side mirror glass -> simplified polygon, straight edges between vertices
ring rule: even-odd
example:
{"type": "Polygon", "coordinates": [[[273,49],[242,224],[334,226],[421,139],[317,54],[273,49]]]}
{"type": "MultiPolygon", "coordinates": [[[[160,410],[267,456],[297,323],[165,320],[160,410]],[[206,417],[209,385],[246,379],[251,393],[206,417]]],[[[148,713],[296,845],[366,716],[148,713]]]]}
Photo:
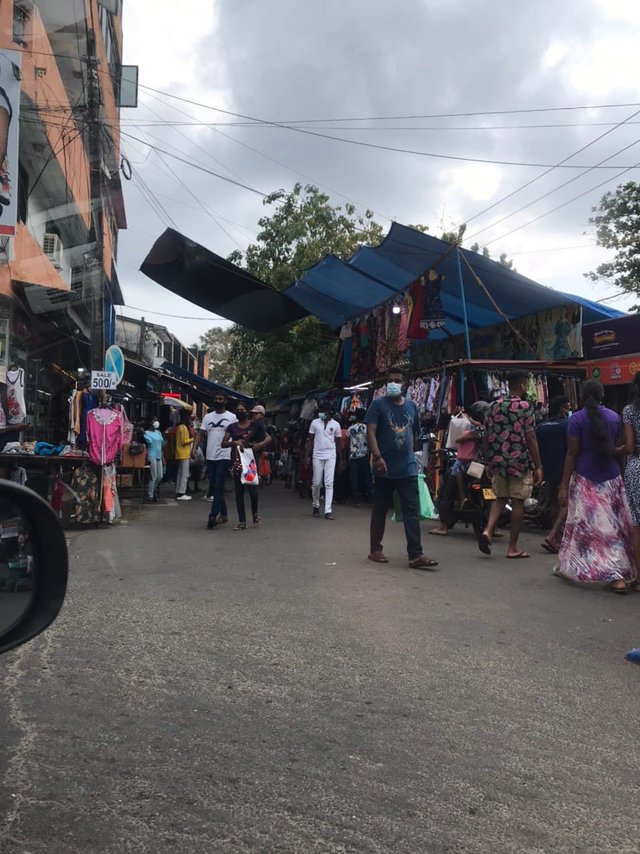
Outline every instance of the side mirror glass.
{"type": "Polygon", "coordinates": [[[32,532],[28,522],[18,507],[8,499],[0,499],[0,637],[5,635],[23,619],[29,610],[34,600],[36,581],[34,575],[36,568],[32,543],[32,532]]]}
{"type": "Polygon", "coordinates": [[[68,569],[68,558],[65,537],[57,517],[49,505],[32,490],[0,478],[0,654],[26,642],[47,628],[55,620],[65,599],[68,569]]]}

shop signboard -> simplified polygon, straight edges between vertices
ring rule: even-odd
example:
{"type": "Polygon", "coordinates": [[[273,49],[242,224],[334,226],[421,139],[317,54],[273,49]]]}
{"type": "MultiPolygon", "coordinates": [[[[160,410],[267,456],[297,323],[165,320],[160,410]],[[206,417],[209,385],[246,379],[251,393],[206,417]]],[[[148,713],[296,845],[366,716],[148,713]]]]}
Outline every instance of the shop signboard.
{"type": "Polygon", "coordinates": [[[17,200],[19,149],[18,133],[20,113],[20,73],[22,53],[14,50],[0,49],[0,123],[0,150],[6,151],[4,159],[0,164],[0,207],[1,211],[0,228],[0,237],[15,237],[17,217],[17,200]]]}
{"type": "Polygon", "coordinates": [[[118,384],[117,377],[115,373],[111,371],[91,371],[91,382],[90,384],[91,390],[99,391],[103,390],[108,391],[115,390],[118,384]]]}
{"type": "Polygon", "coordinates": [[[630,384],[636,373],[640,371],[640,355],[636,355],[617,359],[612,359],[595,362],[591,361],[586,363],[587,373],[587,378],[596,380],[604,385],[615,385],[630,384]]]}
{"type": "Polygon", "coordinates": [[[632,355],[640,352],[640,315],[630,315],[619,318],[605,320],[585,325],[583,331],[584,354],[587,359],[599,359],[632,355]]]}

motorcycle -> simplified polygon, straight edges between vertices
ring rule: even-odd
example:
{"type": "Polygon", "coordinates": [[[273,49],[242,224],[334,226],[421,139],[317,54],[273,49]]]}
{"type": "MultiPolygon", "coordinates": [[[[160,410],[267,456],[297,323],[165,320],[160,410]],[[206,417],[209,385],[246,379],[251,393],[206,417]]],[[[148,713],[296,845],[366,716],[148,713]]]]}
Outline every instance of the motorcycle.
{"type": "MultiPolygon", "coordinates": [[[[448,449],[440,449],[439,453],[441,461],[442,485],[437,498],[438,513],[442,524],[451,530],[457,522],[462,522],[467,526],[471,525],[476,536],[480,535],[485,529],[491,507],[496,497],[485,469],[481,478],[474,478],[466,475],[464,488],[465,498],[463,503],[459,504],[458,485],[455,476],[451,475],[450,471],[456,459],[456,452],[448,449]]],[[[503,524],[504,519],[500,518],[499,525],[503,524]]]]}

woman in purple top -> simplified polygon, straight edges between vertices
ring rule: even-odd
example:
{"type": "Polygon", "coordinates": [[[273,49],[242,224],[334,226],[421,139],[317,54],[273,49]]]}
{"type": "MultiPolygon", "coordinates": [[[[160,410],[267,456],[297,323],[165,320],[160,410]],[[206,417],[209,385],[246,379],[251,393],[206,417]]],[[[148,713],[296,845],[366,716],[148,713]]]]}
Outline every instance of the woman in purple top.
{"type": "Polygon", "coordinates": [[[589,381],[582,388],[583,408],[570,418],[568,428],[568,449],[559,495],[560,504],[568,507],[568,516],[559,553],[559,563],[556,574],[575,582],[606,584],[607,589],[617,593],[626,593],[636,577],[632,522],[625,495],[623,479],[619,459],[625,452],[622,421],[619,415],[603,406],[604,391],[599,382],[589,381]]]}

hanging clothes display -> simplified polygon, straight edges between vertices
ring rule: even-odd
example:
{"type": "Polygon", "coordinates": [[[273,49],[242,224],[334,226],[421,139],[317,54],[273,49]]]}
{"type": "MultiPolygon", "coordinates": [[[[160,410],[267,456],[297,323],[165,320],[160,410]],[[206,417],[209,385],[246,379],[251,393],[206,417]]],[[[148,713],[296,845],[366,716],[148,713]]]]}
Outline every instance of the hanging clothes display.
{"type": "Polygon", "coordinates": [[[123,446],[123,422],[121,409],[97,408],[90,411],[87,418],[88,449],[91,462],[97,465],[105,465],[113,462],[123,446]]]}
{"type": "Polygon", "coordinates": [[[8,414],[7,423],[10,425],[22,424],[26,417],[25,392],[24,394],[25,378],[24,370],[20,368],[8,370],[6,375],[7,385],[7,400],[8,414]]]}
{"type": "Polygon", "coordinates": [[[74,517],[75,522],[81,524],[98,524],[101,520],[101,492],[98,472],[94,467],[84,466],[75,470],[72,477],[71,487],[77,498],[74,517]]]}
{"type": "Polygon", "coordinates": [[[420,324],[421,329],[432,330],[438,329],[444,326],[446,321],[442,305],[441,296],[441,284],[444,277],[438,274],[434,270],[430,270],[425,285],[425,300],[423,314],[420,324]]]}
{"type": "Polygon", "coordinates": [[[423,327],[421,323],[424,313],[425,302],[426,298],[424,277],[420,277],[411,287],[411,292],[413,304],[413,308],[409,324],[408,337],[412,340],[424,340],[428,335],[428,329],[423,327]]]}

